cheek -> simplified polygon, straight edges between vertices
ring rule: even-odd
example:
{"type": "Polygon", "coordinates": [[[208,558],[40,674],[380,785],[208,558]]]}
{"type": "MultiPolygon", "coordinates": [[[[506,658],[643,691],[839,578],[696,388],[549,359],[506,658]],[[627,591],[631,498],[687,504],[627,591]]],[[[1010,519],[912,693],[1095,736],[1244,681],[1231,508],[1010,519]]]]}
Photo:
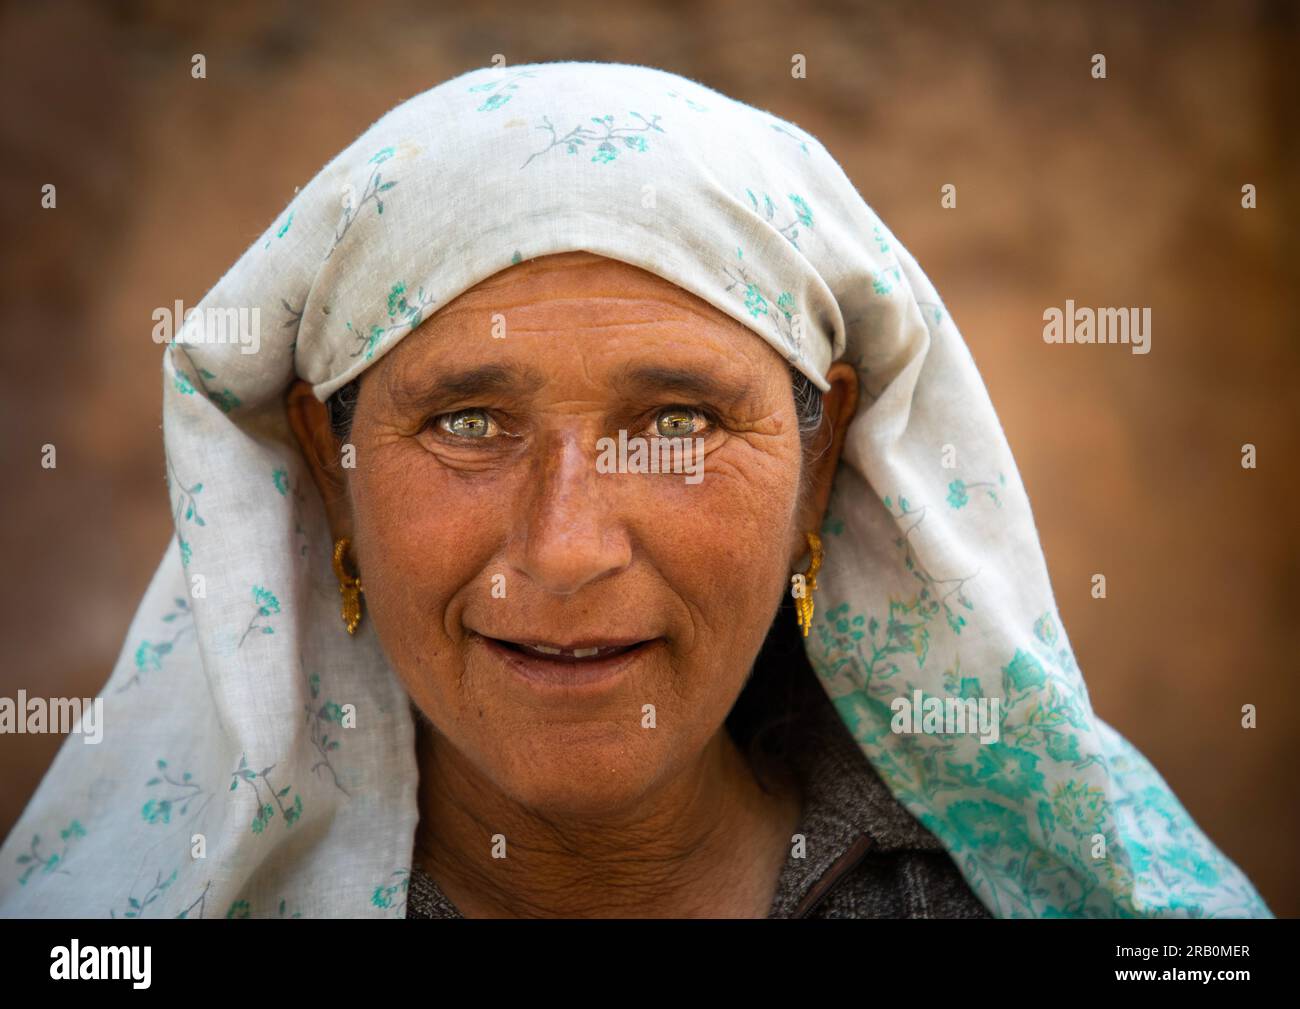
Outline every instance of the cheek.
{"type": "Polygon", "coordinates": [[[774,612],[788,586],[786,550],[795,516],[797,488],[797,459],[749,450],[718,454],[721,458],[706,460],[703,480],[696,486],[672,483],[654,493],[653,511],[661,517],[644,534],[662,576],[689,607],[695,627],[688,659],[713,681],[723,680],[722,690],[739,689],[767,633],[774,612]]]}
{"type": "Polygon", "coordinates": [[[361,568],[366,612],[393,666],[408,689],[426,711],[429,692],[460,677],[452,667],[460,662],[454,635],[458,595],[492,573],[485,568],[503,536],[508,519],[502,482],[480,475],[463,476],[436,464],[428,453],[416,446],[397,446],[389,450],[373,450],[364,471],[359,467],[350,487],[353,508],[355,555],[361,568]]]}

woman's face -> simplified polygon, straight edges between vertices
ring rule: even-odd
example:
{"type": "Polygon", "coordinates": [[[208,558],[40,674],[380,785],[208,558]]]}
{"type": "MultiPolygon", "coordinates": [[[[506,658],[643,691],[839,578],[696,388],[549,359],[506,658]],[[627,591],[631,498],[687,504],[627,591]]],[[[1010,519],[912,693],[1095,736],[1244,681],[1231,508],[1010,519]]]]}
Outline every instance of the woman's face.
{"type": "MultiPolygon", "coordinates": [[[[805,530],[818,527],[840,439],[809,475],[807,501],[799,501],[801,449],[787,365],[775,350],[740,324],[660,277],[586,252],[542,257],[499,273],[446,305],[372,367],[363,379],[349,443],[355,447],[355,468],[343,470],[326,458],[316,465],[335,535],[348,535],[364,589],[364,614],[411,698],[461,756],[519,804],[560,814],[593,815],[628,808],[698,755],[721,726],[744,683],[797,563],[806,551],[805,530]],[[703,440],[701,472],[601,472],[598,440],[678,436],[703,440]],[[587,659],[524,653],[517,646],[572,649],[631,645],[631,650],[587,659]]],[[[319,445],[324,407],[298,397],[319,445]]]]}

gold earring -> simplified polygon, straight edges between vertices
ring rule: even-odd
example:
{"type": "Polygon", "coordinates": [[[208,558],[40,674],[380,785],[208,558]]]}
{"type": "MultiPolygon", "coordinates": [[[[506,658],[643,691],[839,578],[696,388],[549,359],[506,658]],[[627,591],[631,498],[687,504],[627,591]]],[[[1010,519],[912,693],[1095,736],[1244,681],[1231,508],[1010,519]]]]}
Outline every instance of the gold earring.
{"type": "Polygon", "coordinates": [[[343,559],[350,545],[350,539],[344,537],[335,541],[333,556],[333,566],[342,598],[342,618],[350,635],[354,634],[361,618],[360,594],[363,590],[359,576],[351,576],[344,570],[343,559]]]}
{"type": "Polygon", "coordinates": [[[814,610],[813,594],[817,587],[816,577],[821,566],[824,551],[819,536],[811,531],[806,533],[811,553],[811,559],[808,570],[804,575],[804,594],[795,598],[796,616],[804,637],[809,636],[814,610]]]}

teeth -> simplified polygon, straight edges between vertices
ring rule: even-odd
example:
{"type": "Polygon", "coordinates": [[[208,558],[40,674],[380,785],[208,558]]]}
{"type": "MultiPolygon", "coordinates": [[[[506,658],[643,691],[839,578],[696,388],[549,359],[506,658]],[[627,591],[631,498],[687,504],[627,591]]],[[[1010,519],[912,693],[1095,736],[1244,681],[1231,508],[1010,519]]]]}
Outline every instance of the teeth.
{"type": "Polygon", "coordinates": [[[565,649],[543,644],[528,644],[520,646],[526,650],[540,655],[562,657],[580,660],[620,652],[627,649],[621,648],[596,646],[573,649],[565,649]]]}

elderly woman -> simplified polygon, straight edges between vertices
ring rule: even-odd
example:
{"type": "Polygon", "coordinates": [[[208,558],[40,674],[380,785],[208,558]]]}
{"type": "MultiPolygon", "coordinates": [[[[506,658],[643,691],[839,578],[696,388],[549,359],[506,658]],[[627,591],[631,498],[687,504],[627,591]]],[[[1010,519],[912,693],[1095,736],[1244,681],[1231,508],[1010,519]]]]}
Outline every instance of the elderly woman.
{"type": "Polygon", "coordinates": [[[3,849],[0,911],[8,915],[175,916],[639,917],[1268,915],[1253,886],[1192,822],[1151,765],[1094,714],[1058,617],[1022,484],[973,362],[932,286],[819,143],[794,126],[673,74],[618,64],[540,64],[460,76],[395,108],[321,171],[216,286],[164,354],[164,432],[176,531],[106,689],[105,741],[92,752],[72,735],[3,849]],[[222,341],[204,320],[234,310],[259,327],[222,341]]]}

